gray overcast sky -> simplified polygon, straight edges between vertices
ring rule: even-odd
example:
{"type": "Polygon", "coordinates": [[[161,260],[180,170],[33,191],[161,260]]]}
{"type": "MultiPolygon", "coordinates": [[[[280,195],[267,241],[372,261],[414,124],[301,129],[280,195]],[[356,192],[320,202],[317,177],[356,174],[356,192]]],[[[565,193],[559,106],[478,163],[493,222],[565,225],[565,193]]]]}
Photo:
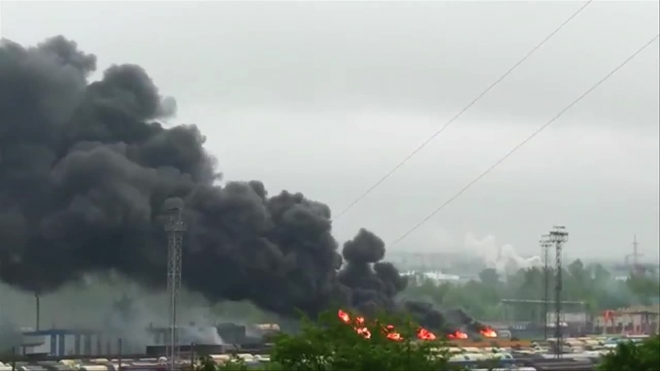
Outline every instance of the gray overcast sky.
{"type": "MultiPolygon", "coordinates": [[[[208,138],[208,149],[217,156],[227,180],[263,180],[271,194],[283,190],[300,191],[339,212],[480,93],[581,6],[582,2],[360,2],[237,3],[203,2],[2,2],[1,35],[23,44],[33,44],[59,33],[78,42],[83,50],[98,55],[101,69],[115,63],[137,63],[148,71],[163,93],[177,98],[179,113],[174,122],[197,123],[208,138]]],[[[464,238],[469,232],[480,238],[490,234],[526,254],[537,253],[539,236],[555,224],[565,224],[570,232],[569,255],[620,259],[629,251],[634,232],[647,259],[657,258],[659,213],[659,62],[657,41],[633,61],[497,169],[392,250],[439,251],[465,249],[464,238]]],[[[616,2],[596,1],[406,165],[335,224],[337,239],[346,240],[364,225],[388,241],[394,240],[497,160],[658,33],[658,2],[616,2]]]]}

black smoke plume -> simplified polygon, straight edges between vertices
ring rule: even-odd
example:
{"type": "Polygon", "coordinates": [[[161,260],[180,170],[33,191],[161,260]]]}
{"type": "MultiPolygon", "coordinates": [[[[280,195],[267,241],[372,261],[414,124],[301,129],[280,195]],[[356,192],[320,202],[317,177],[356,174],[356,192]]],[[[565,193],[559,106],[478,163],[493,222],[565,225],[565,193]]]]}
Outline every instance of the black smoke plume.
{"type": "Polygon", "coordinates": [[[184,216],[188,226],[183,259],[183,283],[187,288],[204,294],[209,300],[249,300],[267,310],[290,316],[297,309],[313,315],[335,303],[356,307],[393,308],[395,295],[407,284],[393,265],[381,261],[386,251],[382,239],[363,229],[343,247],[344,266],[331,230],[331,211],[326,205],[286,191],[270,197],[260,181],[230,182],[225,186],[215,185],[220,176],[214,158],[203,148],[205,138],[194,124],[165,128],[157,121],[175,114],[175,101],[163,97],[145,71],[137,65],[116,65],[106,69],[99,81],[89,82],[88,77],[96,70],[96,56],[82,52],[75,43],[59,35],[31,48],[5,40],[0,47],[0,280],[25,290],[47,292],[91,272],[116,270],[148,287],[160,288],[165,284],[166,250],[161,215],[166,198],[180,198],[185,204],[184,216]]]}

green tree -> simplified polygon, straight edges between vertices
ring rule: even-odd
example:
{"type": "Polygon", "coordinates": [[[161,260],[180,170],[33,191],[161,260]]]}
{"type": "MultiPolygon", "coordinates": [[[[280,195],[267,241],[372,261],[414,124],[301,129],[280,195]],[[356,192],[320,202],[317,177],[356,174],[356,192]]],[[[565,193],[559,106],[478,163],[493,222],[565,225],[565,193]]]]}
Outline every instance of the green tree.
{"type": "MultiPolygon", "coordinates": [[[[542,300],[544,291],[544,273],[542,268],[531,268],[519,270],[506,276],[500,276],[495,269],[486,269],[479,273],[479,279],[463,283],[436,283],[426,281],[420,285],[409,285],[404,296],[408,298],[426,300],[444,308],[458,307],[462,308],[479,320],[487,321],[501,320],[503,312],[501,300],[506,298],[542,300]]],[[[575,260],[566,266],[562,273],[564,288],[563,295],[565,300],[584,302],[587,312],[594,315],[607,309],[614,309],[639,304],[649,304],[660,293],[660,281],[657,276],[635,276],[626,281],[617,280],[600,264],[585,265],[581,260],[575,260]]],[[[540,307],[508,308],[509,317],[521,320],[539,320],[541,315],[540,307]]],[[[549,273],[551,295],[553,294],[556,271],[552,268],[549,273]]],[[[566,310],[579,309],[571,307],[566,310]]]]}
{"type": "Polygon", "coordinates": [[[219,369],[218,365],[211,358],[207,356],[203,356],[202,358],[201,356],[199,363],[194,367],[195,371],[215,371],[219,369]]]}
{"type": "Polygon", "coordinates": [[[660,336],[655,336],[640,343],[627,342],[618,344],[617,348],[611,353],[604,356],[602,361],[598,368],[599,371],[660,371],[660,336]]]}
{"type": "Polygon", "coordinates": [[[440,350],[442,344],[434,341],[416,342],[416,329],[410,321],[379,316],[379,320],[365,321],[363,325],[356,322],[351,323],[359,328],[366,328],[371,335],[368,339],[358,333],[352,325],[338,321],[336,313],[326,312],[320,317],[318,322],[304,321],[302,331],[296,335],[281,334],[276,338],[271,359],[287,370],[296,371],[355,370],[420,370],[447,370],[447,355],[440,350]],[[386,323],[393,324],[403,338],[400,342],[387,338],[386,323]]]}
{"type": "Polygon", "coordinates": [[[496,270],[492,268],[488,268],[483,270],[479,273],[479,275],[480,281],[486,285],[492,286],[496,286],[500,281],[500,277],[496,270]]]}
{"type": "Polygon", "coordinates": [[[631,275],[626,281],[626,285],[633,295],[635,295],[642,304],[649,305],[652,298],[658,297],[660,290],[660,282],[653,277],[649,277],[641,275],[631,275]]]}
{"type": "Polygon", "coordinates": [[[195,371],[249,371],[247,370],[256,371],[282,371],[286,370],[276,363],[265,363],[256,367],[246,364],[246,362],[237,357],[232,358],[231,361],[220,364],[216,364],[210,357],[206,356],[201,358],[198,364],[194,368],[195,371]]]}
{"type": "Polygon", "coordinates": [[[612,279],[611,275],[609,271],[601,264],[595,264],[590,267],[590,270],[591,274],[595,281],[607,281],[612,279]]]}

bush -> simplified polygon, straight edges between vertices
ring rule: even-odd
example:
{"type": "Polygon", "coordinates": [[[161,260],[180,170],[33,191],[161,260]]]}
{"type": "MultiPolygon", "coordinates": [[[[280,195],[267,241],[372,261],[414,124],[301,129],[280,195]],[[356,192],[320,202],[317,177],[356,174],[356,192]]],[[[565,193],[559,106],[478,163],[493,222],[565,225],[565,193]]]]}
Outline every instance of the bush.
{"type": "Polygon", "coordinates": [[[210,357],[204,357],[200,360],[200,364],[195,367],[195,371],[248,371],[246,370],[255,371],[284,371],[284,368],[275,363],[267,363],[257,366],[248,366],[243,360],[236,357],[229,362],[221,364],[216,364],[210,357]]]}
{"type": "Polygon", "coordinates": [[[428,341],[420,342],[416,340],[417,328],[409,321],[382,316],[377,320],[366,321],[362,323],[356,323],[356,316],[349,314],[353,319],[349,325],[339,321],[336,312],[326,312],[321,315],[318,321],[314,323],[305,319],[301,333],[297,335],[280,334],[276,339],[271,357],[273,361],[292,371],[361,370],[416,370],[420,371],[431,370],[437,371],[446,369],[447,355],[441,351],[443,345],[437,341],[428,341]],[[387,324],[393,325],[396,330],[403,338],[399,341],[394,341],[387,337],[387,324]],[[366,328],[370,335],[369,339],[358,333],[355,328],[366,328]]]}
{"type": "Polygon", "coordinates": [[[351,323],[344,323],[337,318],[337,312],[326,312],[321,315],[318,320],[314,322],[304,318],[300,333],[293,335],[281,333],[275,336],[273,349],[271,355],[271,363],[256,367],[250,367],[240,360],[217,366],[209,357],[203,360],[195,371],[231,371],[260,370],[277,371],[281,370],[294,371],[358,371],[362,370],[397,371],[411,370],[422,371],[440,371],[449,369],[447,362],[448,358],[442,341],[418,341],[416,334],[418,329],[411,321],[381,316],[378,320],[362,321],[352,315],[351,323]],[[388,338],[388,333],[393,334],[392,324],[401,338],[397,341],[388,338]],[[370,335],[369,339],[365,338],[365,329],[370,335]]]}
{"type": "Polygon", "coordinates": [[[618,344],[616,349],[611,353],[603,357],[602,361],[598,368],[599,371],[660,371],[660,336],[654,336],[640,343],[627,342],[618,344]]]}

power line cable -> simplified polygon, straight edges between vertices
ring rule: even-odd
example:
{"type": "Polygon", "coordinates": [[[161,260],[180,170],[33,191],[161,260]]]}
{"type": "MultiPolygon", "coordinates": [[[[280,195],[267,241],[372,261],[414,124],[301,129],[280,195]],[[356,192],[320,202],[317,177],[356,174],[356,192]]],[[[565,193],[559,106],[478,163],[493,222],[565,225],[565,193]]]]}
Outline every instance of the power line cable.
{"type": "Polygon", "coordinates": [[[561,111],[555,116],[525,139],[506,154],[485,171],[466,185],[461,190],[407,231],[400,237],[392,242],[390,246],[397,244],[411,234],[436,214],[453,201],[459,197],[472,186],[488,174],[528,142],[530,141],[570,109],[622,68],[660,37],[660,33],[651,39],[615,68],[561,111]]]}
{"type": "Polygon", "coordinates": [[[567,24],[587,7],[594,0],[589,0],[569,17],[558,27],[532,49],[528,53],[501,76],[484,90],[473,100],[426,140],[393,168],[344,209],[333,218],[334,221],[338,220],[363,199],[367,196],[406,163],[421,150],[425,147],[455,121],[461,116],[491,90],[510,74],[533,54],[563,28],[567,24]]]}

